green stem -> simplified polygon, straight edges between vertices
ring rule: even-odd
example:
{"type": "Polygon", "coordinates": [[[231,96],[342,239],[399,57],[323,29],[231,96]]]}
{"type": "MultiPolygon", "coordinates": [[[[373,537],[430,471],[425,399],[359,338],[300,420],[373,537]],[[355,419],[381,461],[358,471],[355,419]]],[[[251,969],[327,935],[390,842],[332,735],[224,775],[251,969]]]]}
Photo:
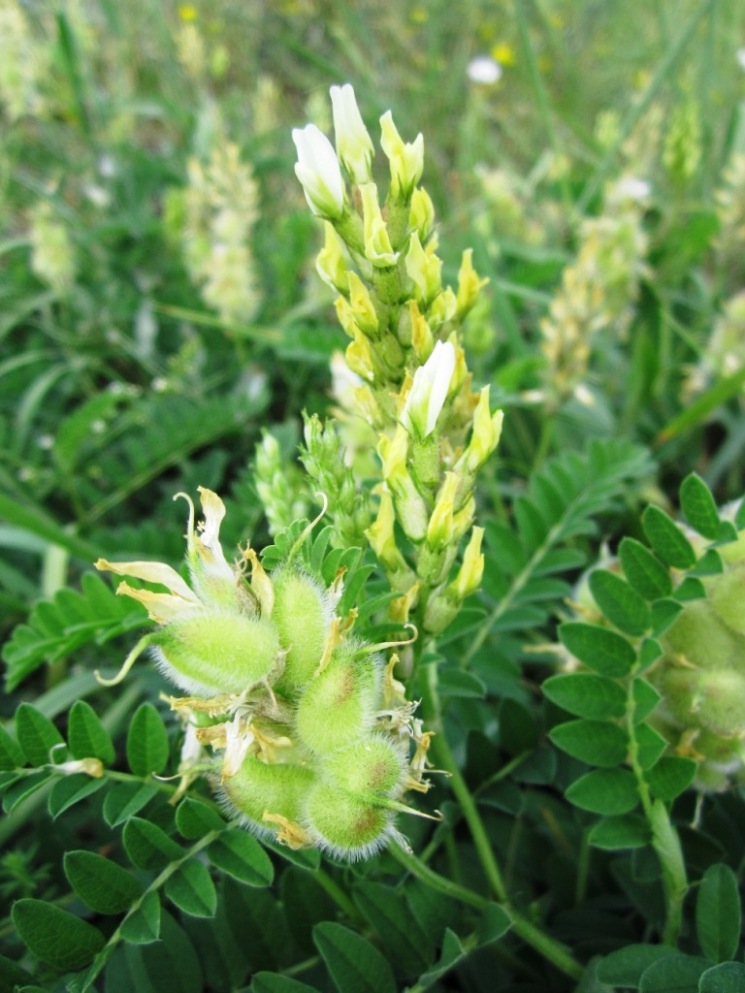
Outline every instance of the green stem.
{"type": "MultiPolygon", "coordinates": [[[[450,774],[450,783],[467,823],[489,886],[512,920],[514,931],[528,944],[565,974],[578,980],[583,975],[583,969],[566,948],[541,930],[511,906],[500,867],[492,850],[485,826],[478,811],[476,803],[459,769],[445,736],[437,697],[437,674],[435,666],[428,666],[425,682],[424,700],[428,713],[428,724],[436,733],[433,742],[433,750],[440,767],[450,774]]],[[[422,865],[423,870],[428,874],[433,871],[422,865]]],[[[463,887],[457,887],[460,892],[462,897],[463,887]]],[[[448,886],[458,886],[449,882],[448,886]]]]}
{"type": "Polygon", "coordinates": [[[626,719],[629,738],[629,761],[637,781],[637,786],[643,810],[652,833],[652,844],[661,864],[666,903],[666,919],[661,937],[664,944],[675,945],[681,928],[683,904],[688,888],[686,869],[678,834],[670,819],[667,808],[661,800],[653,800],[639,758],[639,747],[635,732],[636,728],[635,715],[636,707],[633,694],[633,677],[629,682],[629,687],[626,719]]]}
{"type": "Polygon", "coordinates": [[[351,899],[347,895],[341,886],[321,867],[311,872],[318,883],[344,913],[351,919],[355,921],[360,921],[360,915],[351,899]]]}
{"type": "Polygon", "coordinates": [[[395,859],[415,876],[431,888],[459,902],[464,903],[479,910],[485,909],[489,904],[489,900],[437,873],[424,864],[413,854],[402,847],[398,843],[394,843],[388,850],[395,859]]]}

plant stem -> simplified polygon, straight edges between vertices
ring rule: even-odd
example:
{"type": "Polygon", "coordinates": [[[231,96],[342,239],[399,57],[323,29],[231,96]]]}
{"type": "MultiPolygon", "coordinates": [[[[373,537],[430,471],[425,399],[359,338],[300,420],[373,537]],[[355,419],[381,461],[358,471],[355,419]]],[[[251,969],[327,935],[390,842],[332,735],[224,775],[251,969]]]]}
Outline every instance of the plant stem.
{"type": "MultiPolygon", "coordinates": [[[[427,677],[424,681],[424,702],[428,712],[428,724],[436,733],[433,743],[433,749],[439,766],[450,774],[450,783],[466,820],[488,883],[499,902],[511,917],[514,931],[528,944],[565,974],[577,980],[583,975],[583,969],[566,948],[524,917],[511,906],[500,867],[492,850],[485,826],[478,811],[476,803],[459,769],[445,736],[438,700],[436,666],[427,666],[427,677]]],[[[429,874],[439,879],[443,879],[427,867],[422,866],[420,876],[425,882],[433,882],[429,874]]],[[[445,880],[448,887],[456,887],[462,901],[464,888],[445,880]]],[[[438,881],[438,888],[443,888],[438,881]]]]}
{"type": "Polygon", "coordinates": [[[635,733],[636,727],[635,714],[636,706],[633,693],[633,670],[629,683],[626,719],[629,738],[629,761],[637,781],[638,790],[643,810],[652,834],[652,844],[661,864],[666,903],[666,918],[661,937],[664,944],[675,946],[681,926],[683,903],[688,890],[686,868],[677,831],[672,823],[667,808],[662,800],[653,800],[639,758],[639,746],[635,733]]]}

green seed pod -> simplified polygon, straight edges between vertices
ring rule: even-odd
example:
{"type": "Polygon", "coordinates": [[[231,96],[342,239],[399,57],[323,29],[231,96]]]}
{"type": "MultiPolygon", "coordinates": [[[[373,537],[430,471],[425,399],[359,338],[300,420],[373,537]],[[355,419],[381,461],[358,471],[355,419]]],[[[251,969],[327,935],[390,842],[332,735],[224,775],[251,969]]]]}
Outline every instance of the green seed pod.
{"type": "MultiPolygon", "coordinates": [[[[726,572],[710,583],[709,599],[716,614],[729,628],[741,635],[745,635],[745,565],[740,564],[731,568],[726,572]]],[[[745,659],[745,653],[741,650],[739,654],[745,659]]]]}
{"type": "Polygon", "coordinates": [[[323,760],[322,773],[329,783],[360,798],[390,797],[399,792],[404,775],[406,763],[405,757],[391,739],[378,734],[374,734],[331,754],[323,760]]]}
{"type": "Polygon", "coordinates": [[[274,832],[263,819],[264,813],[277,814],[295,823],[301,820],[305,798],[315,779],[314,773],[309,767],[286,763],[266,764],[250,754],[244,760],[238,772],[233,776],[224,780],[222,786],[226,798],[260,833],[273,834],[274,832]]]}
{"type": "Polygon", "coordinates": [[[280,644],[277,634],[269,622],[235,613],[196,612],[174,619],[158,632],[154,638],[158,661],[166,676],[188,693],[203,693],[209,696],[218,693],[240,693],[267,678],[280,653],[280,644]]]}
{"type": "Polygon", "coordinates": [[[667,702],[675,716],[685,725],[699,727],[721,735],[735,735],[745,727],[745,675],[730,669],[698,671],[682,667],[671,667],[664,675],[663,685],[667,702]]]}
{"type": "Polygon", "coordinates": [[[278,632],[281,644],[287,651],[284,670],[276,684],[281,691],[290,692],[297,690],[311,679],[321,660],[330,622],[330,611],[326,592],[309,576],[287,569],[272,577],[275,598],[271,618],[278,632]]]}
{"type": "Polygon", "coordinates": [[[360,655],[358,646],[348,644],[338,648],[326,668],[308,684],[298,704],[296,714],[296,730],[302,742],[313,751],[322,754],[327,754],[349,745],[371,729],[374,719],[378,693],[380,670],[377,658],[369,655],[360,655]]]}
{"type": "Polygon", "coordinates": [[[737,649],[735,637],[718,618],[707,600],[696,600],[688,603],[665,634],[661,640],[666,653],[683,656],[692,665],[705,669],[728,667],[737,649]]]}
{"type": "Polygon", "coordinates": [[[377,806],[327,784],[316,784],[308,794],[305,810],[305,823],[317,845],[334,855],[354,861],[372,856],[383,846],[392,832],[393,813],[383,807],[377,806]]]}

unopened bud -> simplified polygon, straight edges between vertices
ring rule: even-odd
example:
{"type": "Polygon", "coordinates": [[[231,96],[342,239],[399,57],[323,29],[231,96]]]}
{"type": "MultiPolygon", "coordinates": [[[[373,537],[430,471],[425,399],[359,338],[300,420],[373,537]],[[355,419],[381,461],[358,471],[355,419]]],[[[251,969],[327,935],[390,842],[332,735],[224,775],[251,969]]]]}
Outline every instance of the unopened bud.
{"type": "Polygon", "coordinates": [[[366,183],[359,187],[362,202],[365,251],[365,257],[375,268],[387,268],[395,265],[398,259],[398,253],[394,252],[386,225],[382,215],[378,199],[377,186],[373,183],[366,183]]]}
{"type": "Polygon", "coordinates": [[[309,207],[314,214],[334,220],[341,218],[344,210],[344,186],[338,159],[332,145],[323,133],[312,123],[301,129],[293,129],[292,135],[298,154],[298,161],[295,166],[295,172],[302,185],[309,207]]]}
{"type": "Polygon", "coordinates": [[[416,370],[411,388],[407,396],[401,419],[404,426],[415,439],[422,440],[428,437],[435,429],[437,421],[447,397],[455,365],[455,350],[450,342],[437,342],[425,364],[416,370]]]}
{"type": "Polygon", "coordinates": [[[342,86],[331,86],[330,91],[332,105],[337,154],[355,184],[364,184],[371,180],[371,164],[374,152],[373,144],[359,111],[352,86],[346,83],[342,86]]]}
{"type": "Polygon", "coordinates": [[[415,300],[409,300],[408,307],[411,329],[411,343],[414,354],[420,363],[424,364],[431,355],[434,345],[434,339],[430,326],[420,310],[415,300]]]}
{"type": "Polygon", "coordinates": [[[473,429],[468,446],[455,467],[455,472],[464,472],[473,477],[497,446],[501,432],[503,416],[501,411],[491,414],[489,404],[489,387],[485,386],[481,391],[478,404],[473,419],[473,429]]]}
{"type": "Polygon", "coordinates": [[[473,250],[469,248],[464,251],[458,277],[457,305],[458,315],[461,319],[470,311],[477,299],[480,289],[488,283],[488,279],[480,279],[478,275],[473,268],[472,260],[473,250]]]}
{"type": "Polygon", "coordinates": [[[460,480],[454,472],[448,472],[437,496],[427,530],[427,545],[434,549],[443,549],[451,543],[453,535],[454,502],[460,480]]]}
{"type": "Polygon", "coordinates": [[[432,201],[428,193],[423,188],[419,187],[412,192],[409,217],[409,225],[412,230],[416,231],[422,244],[426,244],[434,229],[435,219],[435,213],[432,201]]]}
{"type": "Polygon", "coordinates": [[[408,199],[421,178],[424,162],[424,143],[422,134],[419,134],[413,143],[404,143],[393,121],[391,112],[387,111],[380,119],[381,129],[381,146],[390,163],[391,182],[390,193],[393,198],[404,200],[408,199]]]}
{"type": "Polygon", "coordinates": [[[330,222],[324,222],[325,234],[325,241],[323,249],[319,253],[316,260],[316,270],[323,281],[332,288],[342,293],[348,291],[348,271],[342,249],[342,243],[333,226],[330,222]]]}
{"type": "Polygon", "coordinates": [[[348,275],[348,282],[350,297],[350,304],[355,321],[364,334],[371,337],[375,335],[378,330],[379,322],[369,290],[354,271],[350,271],[348,275]]]}
{"type": "Polygon", "coordinates": [[[90,757],[77,760],[71,760],[54,767],[55,772],[62,773],[66,775],[85,774],[95,779],[102,778],[105,772],[104,766],[101,760],[97,758],[90,757]]]}
{"type": "Polygon", "coordinates": [[[484,556],[481,550],[484,529],[480,527],[474,527],[470,541],[466,548],[461,566],[455,579],[448,588],[448,593],[452,595],[458,602],[462,602],[479,588],[483,576],[484,566],[484,556]]]}
{"type": "Polygon", "coordinates": [[[413,282],[415,287],[417,300],[426,307],[433,301],[441,289],[441,272],[442,262],[437,256],[426,251],[422,246],[418,235],[415,231],[410,237],[409,248],[405,258],[406,271],[413,282]]]}
{"type": "Polygon", "coordinates": [[[378,446],[378,451],[382,461],[383,478],[393,495],[398,519],[407,537],[414,541],[420,541],[425,537],[429,515],[426,503],[414,484],[407,466],[408,444],[408,433],[403,426],[399,425],[393,437],[382,436],[378,446]]]}

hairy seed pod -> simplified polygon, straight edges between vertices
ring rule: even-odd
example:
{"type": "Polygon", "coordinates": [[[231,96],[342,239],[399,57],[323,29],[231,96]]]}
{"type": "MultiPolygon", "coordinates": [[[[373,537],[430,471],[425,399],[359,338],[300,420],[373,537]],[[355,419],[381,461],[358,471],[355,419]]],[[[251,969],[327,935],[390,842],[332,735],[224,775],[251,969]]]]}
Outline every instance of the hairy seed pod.
{"type": "Polygon", "coordinates": [[[370,730],[374,718],[379,678],[379,668],[373,656],[356,654],[356,646],[345,645],[338,649],[325,669],[309,683],[299,701],[296,712],[296,730],[303,743],[313,751],[322,754],[327,754],[350,744],[370,730]]]}
{"type": "Polygon", "coordinates": [[[298,822],[302,816],[303,800],[315,779],[314,773],[309,767],[286,763],[267,764],[252,755],[248,755],[235,775],[224,780],[222,785],[226,798],[258,828],[264,831],[271,830],[263,819],[265,813],[279,815],[291,821],[298,822]]]}
{"type": "Polygon", "coordinates": [[[318,784],[309,792],[305,808],[305,823],[319,846],[324,848],[332,854],[353,860],[368,857],[376,852],[385,842],[393,817],[390,811],[327,784],[318,784]]]}
{"type": "Polygon", "coordinates": [[[673,667],[666,672],[663,684],[668,704],[676,717],[719,735],[730,735],[738,733],[743,727],[745,710],[745,675],[731,669],[698,671],[681,667],[673,667]]]}
{"type": "Polygon", "coordinates": [[[274,589],[274,602],[271,618],[278,632],[282,647],[287,650],[284,670],[277,684],[280,690],[291,693],[306,684],[312,677],[320,662],[329,628],[329,610],[327,596],[318,584],[306,575],[287,569],[272,577],[274,589]]]}
{"type": "MultiPolygon", "coordinates": [[[[745,565],[739,564],[711,582],[709,598],[715,612],[720,619],[731,629],[739,635],[745,635],[745,565]]],[[[745,647],[745,642],[738,638],[742,647],[745,647]]],[[[741,649],[740,656],[745,657],[741,649]]]]}
{"type": "Polygon", "coordinates": [[[707,600],[695,600],[686,604],[684,608],[662,638],[662,642],[667,654],[683,656],[691,665],[706,669],[728,667],[737,647],[735,637],[725,626],[716,615],[707,600]]]}
{"type": "Polygon", "coordinates": [[[202,692],[209,696],[218,693],[240,693],[267,678],[280,654],[279,637],[269,622],[234,613],[197,612],[174,619],[156,634],[154,642],[158,653],[158,660],[166,676],[188,693],[202,692]]]}
{"type": "Polygon", "coordinates": [[[336,751],[323,760],[322,773],[329,783],[361,798],[390,797],[397,792],[404,774],[405,760],[399,748],[389,738],[376,734],[361,739],[349,747],[336,751]]]}

